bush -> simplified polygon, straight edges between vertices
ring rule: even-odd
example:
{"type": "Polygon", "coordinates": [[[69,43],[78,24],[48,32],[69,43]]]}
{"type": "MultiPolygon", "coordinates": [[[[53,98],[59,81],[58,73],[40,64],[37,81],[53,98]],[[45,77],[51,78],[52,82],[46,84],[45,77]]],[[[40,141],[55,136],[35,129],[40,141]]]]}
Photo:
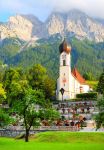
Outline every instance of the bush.
{"type": "Polygon", "coordinates": [[[98,93],[96,92],[90,92],[92,93],[87,93],[77,94],[76,97],[81,99],[86,100],[87,99],[88,101],[88,99],[92,100],[96,100],[97,98],[98,93]]]}

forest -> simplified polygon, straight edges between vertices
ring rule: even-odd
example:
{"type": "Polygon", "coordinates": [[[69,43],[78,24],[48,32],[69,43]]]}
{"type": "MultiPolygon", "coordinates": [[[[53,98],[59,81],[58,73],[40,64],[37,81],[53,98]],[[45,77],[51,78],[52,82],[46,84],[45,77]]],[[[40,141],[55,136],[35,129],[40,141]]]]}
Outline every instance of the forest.
{"type": "MultiPolygon", "coordinates": [[[[24,69],[25,70],[29,70],[32,66],[36,64],[40,64],[44,66],[47,70],[49,75],[56,80],[58,76],[59,68],[59,46],[62,41],[62,38],[58,35],[45,39],[43,39],[39,40],[31,45],[29,45],[23,41],[17,38],[6,39],[1,42],[0,45],[0,70],[4,69],[5,66],[10,67],[20,67],[24,69]],[[22,51],[21,47],[23,47],[22,51]]],[[[70,44],[72,48],[71,53],[71,57],[72,61],[71,65],[72,69],[75,65],[76,66],[81,74],[88,80],[98,80],[99,77],[104,67],[104,43],[97,43],[86,40],[79,40],[75,38],[68,38],[66,39],[68,43],[69,44],[70,44]]]]}

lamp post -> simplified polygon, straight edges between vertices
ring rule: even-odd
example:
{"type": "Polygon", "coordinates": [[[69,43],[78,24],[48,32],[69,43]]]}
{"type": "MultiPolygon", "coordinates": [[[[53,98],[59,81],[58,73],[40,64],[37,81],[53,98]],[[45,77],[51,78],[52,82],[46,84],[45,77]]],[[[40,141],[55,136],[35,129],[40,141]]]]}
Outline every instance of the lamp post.
{"type": "Polygon", "coordinates": [[[62,87],[60,90],[62,97],[62,102],[63,100],[63,96],[65,91],[62,87]]]}

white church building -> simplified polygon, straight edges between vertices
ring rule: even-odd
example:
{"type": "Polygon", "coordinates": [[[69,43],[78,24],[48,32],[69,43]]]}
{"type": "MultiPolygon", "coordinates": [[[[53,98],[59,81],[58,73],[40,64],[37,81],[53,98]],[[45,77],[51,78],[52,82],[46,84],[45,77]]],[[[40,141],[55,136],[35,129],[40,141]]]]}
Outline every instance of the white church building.
{"type": "Polygon", "coordinates": [[[67,43],[64,38],[64,41],[60,44],[59,49],[60,55],[60,59],[59,74],[59,78],[57,80],[57,93],[56,91],[57,99],[60,100],[67,100],[72,99],[76,97],[76,94],[85,93],[89,92],[90,90],[89,84],[88,86],[85,81],[85,80],[81,75],[75,67],[72,71],[71,68],[71,53],[70,55],[71,50],[71,46],[67,44],[67,43]]]}

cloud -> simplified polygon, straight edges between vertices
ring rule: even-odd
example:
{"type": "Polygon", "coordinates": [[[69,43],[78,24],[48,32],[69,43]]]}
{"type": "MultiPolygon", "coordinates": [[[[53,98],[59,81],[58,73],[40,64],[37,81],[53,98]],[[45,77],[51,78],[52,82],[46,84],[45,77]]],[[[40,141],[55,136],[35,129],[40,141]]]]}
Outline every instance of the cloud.
{"type": "Polygon", "coordinates": [[[79,9],[83,11],[89,15],[96,17],[104,18],[104,7],[103,9],[104,4],[104,0],[0,0],[0,15],[6,14],[5,13],[5,12],[9,14],[21,13],[30,14],[30,13],[35,15],[44,20],[45,19],[46,19],[49,14],[52,10],[63,11],[67,11],[74,8],[79,9]]]}
{"type": "Polygon", "coordinates": [[[96,17],[100,17],[104,18],[104,0],[43,0],[44,3],[49,5],[47,6],[50,7],[50,5],[55,9],[59,11],[67,11],[74,8],[79,9],[83,11],[92,16],[96,17]]]}

